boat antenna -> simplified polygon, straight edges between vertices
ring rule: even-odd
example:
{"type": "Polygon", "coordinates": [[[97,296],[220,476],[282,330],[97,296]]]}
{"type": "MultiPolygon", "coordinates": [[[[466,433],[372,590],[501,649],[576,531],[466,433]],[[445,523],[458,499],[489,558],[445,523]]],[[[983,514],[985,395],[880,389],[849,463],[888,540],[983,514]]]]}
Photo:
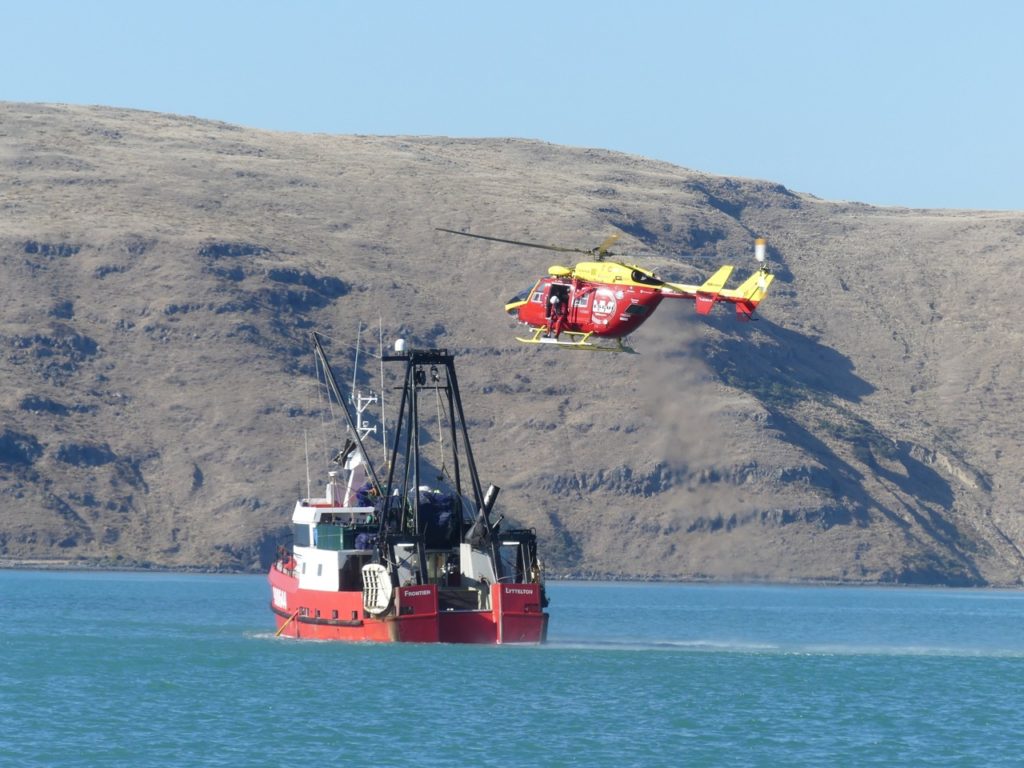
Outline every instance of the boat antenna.
{"type": "Polygon", "coordinates": [[[304,440],[305,456],[306,470],[307,490],[306,499],[311,498],[311,483],[309,459],[308,438],[307,430],[304,428],[304,440]]]}
{"type": "Polygon", "coordinates": [[[355,397],[359,360],[360,345],[361,339],[362,324],[360,319],[357,329],[357,336],[355,350],[355,357],[354,361],[350,400],[355,397]]]}
{"type": "Polygon", "coordinates": [[[314,331],[312,335],[314,350],[323,367],[326,379],[331,391],[341,406],[354,438],[370,472],[373,484],[377,491],[383,496],[382,487],[373,465],[369,460],[368,455],[363,444],[362,437],[344,400],[319,339],[319,335],[314,331]]]}

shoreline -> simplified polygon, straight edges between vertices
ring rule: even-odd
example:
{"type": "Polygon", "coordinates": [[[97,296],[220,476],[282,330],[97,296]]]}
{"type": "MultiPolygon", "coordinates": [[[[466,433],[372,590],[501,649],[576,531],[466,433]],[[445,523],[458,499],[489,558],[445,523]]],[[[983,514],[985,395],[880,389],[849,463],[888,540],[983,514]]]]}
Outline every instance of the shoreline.
{"type": "MultiPolygon", "coordinates": [[[[969,591],[999,590],[1020,592],[1024,590],[1024,584],[1009,584],[959,585],[940,583],[907,583],[884,581],[797,580],[781,581],[759,580],[718,580],[706,578],[674,579],[629,578],[609,574],[597,575],[587,575],[576,573],[546,576],[545,581],[566,583],[661,584],[724,586],[802,587],[852,587],[923,589],[945,589],[969,591]]],[[[20,558],[0,558],[0,570],[45,571],[119,572],[140,573],[175,573],[219,575],[265,575],[266,571],[195,566],[179,566],[152,564],[120,564],[72,559],[20,558]]]]}

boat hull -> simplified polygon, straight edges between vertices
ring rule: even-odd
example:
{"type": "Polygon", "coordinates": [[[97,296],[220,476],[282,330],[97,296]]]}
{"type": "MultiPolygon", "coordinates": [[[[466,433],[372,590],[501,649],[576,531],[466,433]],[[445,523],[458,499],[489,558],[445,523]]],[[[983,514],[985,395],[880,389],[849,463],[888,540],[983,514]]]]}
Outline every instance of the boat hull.
{"type": "Polygon", "coordinates": [[[540,584],[490,584],[490,610],[440,607],[445,600],[444,588],[434,584],[399,587],[394,590],[392,605],[386,614],[376,617],[365,611],[361,591],[320,591],[300,588],[297,578],[274,564],[268,574],[272,594],[271,607],[275,617],[278,635],[301,639],[332,640],[358,642],[466,643],[483,644],[539,644],[546,640],[548,615],[543,611],[543,596],[540,584]]]}

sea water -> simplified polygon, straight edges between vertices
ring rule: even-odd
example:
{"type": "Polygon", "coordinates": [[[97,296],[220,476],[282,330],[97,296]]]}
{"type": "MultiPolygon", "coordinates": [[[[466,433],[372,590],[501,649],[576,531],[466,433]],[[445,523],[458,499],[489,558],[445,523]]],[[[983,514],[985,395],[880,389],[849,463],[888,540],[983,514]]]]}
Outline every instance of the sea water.
{"type": "Polygon", "coordinates": [[[1024,764],[1024,593],[1011,591],[566,583],[549,583],[551,621],[548,644],[538,647],[496,647],[345,644],[275,638],[267,585],[263,577],[129,573],[0,571],[0,766],[934,766],[1015,766],[1024,764]]]}

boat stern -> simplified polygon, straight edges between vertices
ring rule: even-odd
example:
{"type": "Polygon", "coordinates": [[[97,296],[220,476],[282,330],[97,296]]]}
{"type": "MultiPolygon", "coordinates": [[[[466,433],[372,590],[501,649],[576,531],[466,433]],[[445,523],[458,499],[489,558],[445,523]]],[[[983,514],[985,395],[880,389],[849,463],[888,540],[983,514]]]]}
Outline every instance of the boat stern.
{"type": "Polygon", "coordinates": [[[542,584],[534,583],[500,583],[491,585],[491,598],[496,626],[496,643],[501,644],[521,643],[532,644],[542,643],[546,641],[548,615],[543,610],[544,597],[542,584]]]}

